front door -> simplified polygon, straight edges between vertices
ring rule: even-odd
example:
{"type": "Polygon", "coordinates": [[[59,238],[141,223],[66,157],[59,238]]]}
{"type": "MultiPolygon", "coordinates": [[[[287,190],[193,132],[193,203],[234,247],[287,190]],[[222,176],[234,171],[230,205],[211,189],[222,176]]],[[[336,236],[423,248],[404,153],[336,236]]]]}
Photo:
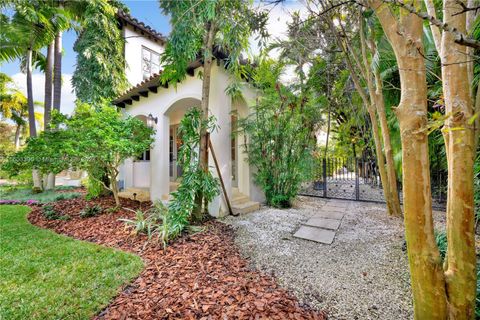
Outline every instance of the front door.
{"type": "Polygon", "coordinates": [[[181,177],[182,173],[181,167],[179,165],[177,160],[178,156],[179,149],[181,145],[181,139],[179,138],[178,131],[179,125],[170,125],[169,144],[169,169],[170,181],[177,181],[177,179],[181,177]]]}

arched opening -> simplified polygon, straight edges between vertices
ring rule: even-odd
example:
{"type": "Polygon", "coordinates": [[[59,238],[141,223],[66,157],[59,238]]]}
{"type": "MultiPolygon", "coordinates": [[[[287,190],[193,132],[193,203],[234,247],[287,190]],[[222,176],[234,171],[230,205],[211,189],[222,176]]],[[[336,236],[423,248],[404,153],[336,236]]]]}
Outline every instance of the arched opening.
{"type": "Polygon", "coordinates": [[[182,143],[181,137],[178,132],[179,125],[185,114],[188,110],[194,107],[200,107],[201,101],[195,98],[183,98],[175,102],[169,107],[165,113],[169,120],[169,175],[171,184],[170,185],[170,191],[175,190],[182,175],[182,171],[177,161],[179,149],[182,143]]]}

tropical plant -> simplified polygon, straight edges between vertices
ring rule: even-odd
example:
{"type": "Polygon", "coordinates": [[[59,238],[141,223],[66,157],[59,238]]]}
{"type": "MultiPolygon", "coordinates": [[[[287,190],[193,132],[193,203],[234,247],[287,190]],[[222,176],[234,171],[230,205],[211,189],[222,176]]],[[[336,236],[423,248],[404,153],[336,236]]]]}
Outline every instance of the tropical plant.
{"type": "Polygon", "coordinates": [[[249,163],[256,167],[255,181],[263,189],[268,204],[277,207],[288,207],[298,191],[302,182],[306,181],[308,174],[312,172],[313,156],[316,141],[314,134],[320,121],[320,109],[314,99],[309,99],[309,95],[301,96],[294,94],[290,88],[280,84],[279,79],[284,69],[284,65],[264,59],[253,72],[253,82],[262,92],[255,106],[253,106],[254,113],[245,119],[239,120],[239,128],[249,138],[246,147],[249,163]]]}
{"type": "Polygon", "coordinates": [[[99,204],[91,206],[87,205],[79,214],[81,218],[85,218],[92,217],[96,216],[102,213],[103,209],[99,204]]]}
{"type": "MultiPolygon", "coordinates": [[[[224,63],[236,80],[240,80],[241,74],[241,54],[249,49],[249,39],[255,30],[259,31],[261,35],[265,35],[264,29],[267,17],[265,13],[254,11],[250,1],[233,1],[229,0],[207,1],[186,0],[180,1],[160,0],[160,6],[165,14],[170,16],[173,28],[170,34],[162,60],[165,65],[162,74],[162,81],[171,83],[175,85],[186,77],[188,67],[192,62],[197,61],[203,64],[203,69],[201,73],[202,83],[202,91],[201,108],[204,122],[208,122],[209,112],[210,84],[214,51],[219,51],[226,56],[224,63]]],[[[200,164],[205,173],[208,173],[208,132],[202,127],[199,149],[200,164]]],[[[196,210],[202,211],[203,199],[206,195],[196,194],[196,210]]]]}
{"type": "Polygon", "coordinates": [[[76,168],[87,171],[92,179],[96,180],[113,193],[117,206],[120,205],[117,180],[119,172],[118,168],[123,161],[140,153],[149,148],[153,140],[152,136],[153,130],[149,128],[141,121],[132,117],[123,118],[121,114],[113,107],[106,105],[96,108],[86,104],[78,104],[73,116],[68,117],[55,113],[52,120],[58,128],[54,130],[44,131],[39,137],[30,139],[25,149],[10,157],[3,167],[13,175],[26,168],[36,168],[45,173],[51,172],[56,173],[69,168],[76,168]],[[100,167],[105,168],[108,175],[108,182],[103,181],[103,176],[95,176],[100,167]]]}
{"type": "Polygon", "coordinates": [[[110,102],[128,87],[128,83],[125,73],[125,59],[123,50],[125,42],[119,29],[116,14],[120,6],[123,11],[129,10],[124,6],[116,1],[95,0],[97,1],[88,1],[83,9],[81,25],[78,38],[74,45],[74,51],[77,52],[77,60],[76,67],[72,79],[72,83],[75,90],[77,99],[83,102],[97,104],[103,101],[110,102]]]}
{"type": "Polygon", "coordinates": [[[123,218],[119,220],[125,223],[126,227],[132,229],[133,234],[146,234],[150,240],[154,233],[154,232],[158,230],[160,226],[166,219],[168,212],[167,207],[160,201],[155,201],[152,207],[145,211],[140,210],[136,210],[136,211],[126,208],[127,210],[135,212],[135,218],[131,219],[123,218]]]}

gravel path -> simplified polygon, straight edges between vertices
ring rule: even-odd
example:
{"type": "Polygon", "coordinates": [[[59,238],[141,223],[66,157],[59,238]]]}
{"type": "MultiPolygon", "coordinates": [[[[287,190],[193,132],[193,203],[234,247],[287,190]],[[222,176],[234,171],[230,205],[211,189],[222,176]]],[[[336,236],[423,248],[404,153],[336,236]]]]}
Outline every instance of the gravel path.
{"type": "Polygon", "coordinates": [[[358,202],[348,202],[349,209],[343,219],[332,246],[294,238],[292,235],[304,221],[315,214],[316,210],[327,203],[327,200],[304,197],[300,197],[293,209],[283,209],[263,208],[256,212],[238,217],[228,217],[223,220],[237,228],[235,241],[244,256],[249,258],[252,267],[272,274],[277,277],[281,285],[291,290],[303,302],[317,308],[327,310],[329,314],[329,319],[409,319],[413,318],[406,253],[402,251],[404,240],[402,219],[388,217],[384,205],[358,202]]]}

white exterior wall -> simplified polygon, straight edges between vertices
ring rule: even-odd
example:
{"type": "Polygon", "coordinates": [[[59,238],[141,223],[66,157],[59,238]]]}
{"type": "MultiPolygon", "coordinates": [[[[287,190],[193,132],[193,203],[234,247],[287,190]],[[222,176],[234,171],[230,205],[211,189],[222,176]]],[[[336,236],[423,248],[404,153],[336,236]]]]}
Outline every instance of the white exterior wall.
{"type": "MultiPolygon", "coordinates": [[[[197,68],[193,77],[188,76],[185,80],[178,84],[175,89],[172,85],[168,88],[158,87],[158,93],[149,92],[149,97],[140,97],[140,101],[133,101],[133,105],[127,105],[125,112],[133,116],[147,116],[151,114],[159,119],[156,125],[155,141],[150,154],[150,175],[149,179],[150,195],[152,200],[160,200],[169,194],[169,131],[170,125],[178,123],[179,119],[178,109],[200,104],[202,91],[202,81],[198,77],[198,73],[202,68],[197,68]]],[[[210,113],[216,117],[219,129],[211,134],[211,139],[226,189],[230,200],[232,195],[231,166],[231,117],[232,105],[231,98],[224,92],[229,83],[229,77],[225,70],[215,64],[212,69],[210,100],[210,113]]],[[[255,195],[257,190],[252,181],[249,167],[245,160],[245,155],[239,158],[239,179],[242,186],[240,191],[251,197],[252,201],[262,199],[263,195],[255,195]]],[[[125,177],[125,187],[139,187],[138,182],[147,180],[144,176],[137,179],[134,166],[139,162],[126,162],[123,167],[121,177],[125,177]]],[[[220,216],[227,213],[226,204],[222,191],[220,195],[209,206],[210,213],[215,216],[220,216]]],[[[213,174],[217,175],[213,159],[210,152],[209,165],[213,174]]],[[[253,90],[246,90],[245,96],[249,101],[254,95],[253,90]]],[[[243,107],[245,113],[249,113],[246,103],[243,107]]],[[[145,167],[140,175],[147,171],[145,167]]],[[[238,155],[244,153],[239,149],[238,155]]]]}
{"type": "Polygon", "coordinates": [[[142,35],[138,29],[136,32],[132,26],[128,25],[123,27],[123,30],[125,42],[125,50],[126,72],[127,79],[132,86],[136,85],[143,81],[142,70],[142,45],[160,54],[164,52],[164,48],[160,42],[156,42],[152,40],[148,39],[147,35],[142,35]]]}

